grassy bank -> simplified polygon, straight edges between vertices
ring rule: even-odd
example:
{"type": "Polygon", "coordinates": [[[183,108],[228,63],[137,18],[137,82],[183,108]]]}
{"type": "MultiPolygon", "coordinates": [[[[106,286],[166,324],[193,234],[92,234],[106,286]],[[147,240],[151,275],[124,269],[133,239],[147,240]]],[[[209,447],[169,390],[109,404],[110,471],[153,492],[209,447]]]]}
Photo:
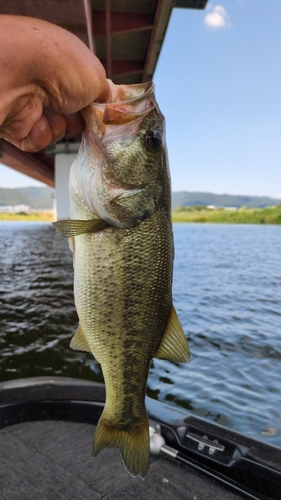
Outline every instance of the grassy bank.
{"type": "Polygon", "coordinates": [[[205,207],[182,207],[173,211],[173,222],[223,223],[258,224],[281,224],[281,204],[273,207],[258,208],[248,209],[246,206],[236,210],[225,210],[221,208],[217,209],[208,209],[205,207]]]}
{"type": "MultiPolygon", "coordinates": [[[[184,207],[174,210],[172,214],[173,222],[222,223],[263,224],[281,224],[281,204],[276,206],[271,207],[250,209],[243,207],[237,210],[209,209],[200,206],[184,207]]],[[[0,221],[27,221],[50,222],[54,222],[54,217],[52,211],[40,212],[34,212],[27,213],[0,213],[0,221]]]]}
{"type": "Polygon", "coordinates": [[[0,222],[3,221],[29,221],[46,222],[50,222],[54,221],[53,211],[47,211],[45,212],[36,212],[24,213],[26,212],[12,213],[0,212],[0,222]]]}

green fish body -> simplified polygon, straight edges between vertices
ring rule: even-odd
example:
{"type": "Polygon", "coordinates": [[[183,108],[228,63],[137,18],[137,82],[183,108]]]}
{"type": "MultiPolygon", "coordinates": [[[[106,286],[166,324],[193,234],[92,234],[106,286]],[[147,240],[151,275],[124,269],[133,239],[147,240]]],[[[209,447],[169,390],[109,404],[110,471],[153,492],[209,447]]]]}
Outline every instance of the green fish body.
{"type": "Polygon", "coordinates": [[[145,477],[149,466],[149,443],[148,420],[145,404],[146,385],[152,357],[182,362],[189,361],[189,352],[182,328],[172,304],[173,237],[172,233],[170,181],[164,134],[164,119],[155,101],[152,83],[121,87],[116,102],[109,105],[93,104],[85,110],[84,115],[87,125],[78,156],[72,167],[70,179],[71,220],[56,223],[61,235],[69,237],[74,259],[74,285],[75,303],[79,318],[79,327],[71,343],[71,348],[90,351],[101,365],[106,387],[106,403],[94,436],[94,456],[106,447],[119,446],[127,470],[134,476],[145,477]]]}

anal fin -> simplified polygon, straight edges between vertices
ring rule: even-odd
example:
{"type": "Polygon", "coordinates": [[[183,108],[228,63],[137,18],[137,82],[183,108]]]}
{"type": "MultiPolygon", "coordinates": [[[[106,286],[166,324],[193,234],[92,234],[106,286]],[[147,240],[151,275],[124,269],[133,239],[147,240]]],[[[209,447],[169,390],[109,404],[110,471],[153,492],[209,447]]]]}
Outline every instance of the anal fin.
{"type": "Polygon", "coordinates": [[[72,339],[70,343],[70,347],[75,350],[80,350],[82,351],[91,352],[89,345],[80,325],[81,324],[79,324],[75,334],[72,339]]]}
{"type": "Polygon", "coordinates": [[[156,358],[172,361],[185,363],[190,361],[190,354],[189,349],[184,333],[183,329],[176,312],[174,306],[172,305],[169,319],[166,330],[162,339],[159,347],[155,355],[156,358]]]}

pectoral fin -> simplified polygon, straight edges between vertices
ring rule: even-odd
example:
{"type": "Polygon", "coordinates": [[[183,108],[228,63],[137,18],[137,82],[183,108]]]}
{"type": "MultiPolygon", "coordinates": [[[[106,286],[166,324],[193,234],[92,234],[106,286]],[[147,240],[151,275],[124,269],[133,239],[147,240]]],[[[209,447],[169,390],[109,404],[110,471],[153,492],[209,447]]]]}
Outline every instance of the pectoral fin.
{"type": "Polygon", "coordinates": [[[70,343],[70,347],[75,350],[79,350],[89,352],[91,352],[91,350],[84,334],[80,325],[79,325],[74,336],[73,337],[70,343]]]}
{"type": "Polygon", "coordinates": [[[69,219],[65,220],[60,220],[53,223],[54,226],[59,235],[64,238],[67,238],[85,233],[98,232],[107,227],[107,223],[101,219],[83,220],[78,220],[69,219]]]}
{"type": "Polygon", "coordinates": [[[173,305],[172,306],[170,316],[166,330],[159,347],[156,353],[155,357],[161,359],[178,362],[189,362],[190,358],[190,354],[187,342],[185,337],[184,332],[176,312],[173,305]]]}

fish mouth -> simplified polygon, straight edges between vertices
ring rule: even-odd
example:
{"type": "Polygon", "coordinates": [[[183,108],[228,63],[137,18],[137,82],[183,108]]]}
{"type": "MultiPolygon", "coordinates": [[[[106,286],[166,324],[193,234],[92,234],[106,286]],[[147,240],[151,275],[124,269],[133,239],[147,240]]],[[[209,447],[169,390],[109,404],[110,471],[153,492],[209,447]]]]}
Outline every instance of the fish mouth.
{"type": "Polygon", "coordinates": [[[154,93],[154,86],[153,82],[131,85],[120,85],[118,89],[114,102],[101,103],[95,102],[83,109],[81,112],[90,132],[93,119],[93,110],[96,119],[100,124],[101,129],[100,132],[102,136],[103,125],[124,125],[129,122],[142,118],[155,108],[156,104],[154,93]]]}
{"type": "Polygon", "coordinates": [[[109,104],[117,104],[121,102],[125,104],[135,104],[146,99],[148,97],[154,94],[155,88],[153,82],[146,82],[148,83],[143,83],[131,85],[120,85],[114,102],[109,104]]]}

